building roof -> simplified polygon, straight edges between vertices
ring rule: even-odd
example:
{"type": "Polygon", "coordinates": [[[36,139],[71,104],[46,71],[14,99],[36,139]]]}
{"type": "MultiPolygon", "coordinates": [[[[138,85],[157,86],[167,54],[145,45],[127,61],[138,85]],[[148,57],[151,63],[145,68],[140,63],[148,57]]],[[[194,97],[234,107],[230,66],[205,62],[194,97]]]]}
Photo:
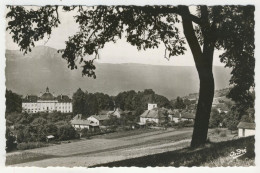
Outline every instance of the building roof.
{"type": "Polygon", "coordinates": [[[180,116],[181,118],[180,113],[174,113],[176,114],[171,114],[170,113],[171,117],[180,118],[180,116]]]}
{"type": "Polygon", "coordinates": [[[188,112],[184,112],[181,114],[181,118],[191,119],[195,119],[195,117],[194,113],[188,112]]]}
{"type": "Polygon", "coordinates": [[[74,125],[89,125],[92,123],[88,120],[84,119],[82,119],[82,115],[81,114],[77,114],[71,121],[71,124],[74,125]]]}
{"type": "Polygon", "coordinates": [[[60,95],[56,97],[52,94],[49,92],[49,88],[47,86],[46,90],[47,91],[40,96],[39,97],[34,95],[27,95],[23,100],[22,98],[22,102],[26,103],[30,102],[34,103],[32,102],[37,102],[38,100],[42,100],[46,101],[51,100],[49,101],[57,100],[59,102],[71,102],[72,100],[66,95],[60,95]]]}
{"type": "Polygon", "coordinates": [[[53,135],[49,135],[47,136],[46,137],[46,138],[51,139],[55,137],[53,135]]]}
{"type": "Polygon", "coordinates": [[[45,93],[38,99],[43,100],[55,100],[55,97],[50,93],[45,93]]]}
{"type": "Polygon", "coordinates": [[[107,115],[92,115],[92,117],[93,117],[100,121],[101,119],[101,121],[104,120],[108,120],[109,118],[109,116],[107,115]]]}
{"type": "Polygon", "coordinates": [[[56,99],[59,101],[57,102],[71,102],[71,99],[66,95],[59,95],[59,97],[58,95],[56,99]]]}
{"type": "Polygon", "coordinates": [[[240,122],[237,127],[239,128],[248,129],[255,129],[255,123],[241,122],[240,122]]]}
{"type": "Polygon", "coordinates": [[[22,102],[26,102],[24,103],[31,102],[37,102],[38,98],[37,96],[33,95],[27,95],[26,97],[22,99],[22,102]]]}
{"type": "Polygon", "coordinates": [[[146,110],[142,115],[141,113],[140,117],[145,118],[153,118],[158,119],[163,117],[165,112],[166,114],[167,112],[167,110],[163,108],[157,108],[150,110],[146,110]]]}

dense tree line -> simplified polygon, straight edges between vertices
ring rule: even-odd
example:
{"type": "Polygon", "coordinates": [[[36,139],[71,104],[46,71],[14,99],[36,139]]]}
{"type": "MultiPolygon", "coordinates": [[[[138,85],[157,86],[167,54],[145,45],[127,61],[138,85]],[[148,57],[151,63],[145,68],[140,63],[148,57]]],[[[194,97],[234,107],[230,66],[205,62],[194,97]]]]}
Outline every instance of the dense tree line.
{"type": "Polygon", "coordinates": [[[97,114],[102,110],[112,110],[114,107],[113,99],[109,95],[101,93],[92,93],[84,92],[79,88],[73,95],[72,99],[73,101],[73,113],[76,114],[82,114],[88,116],[92,115],[97,114]]]}
{"type": "Polygon", "coordinates": [[[21,112],[22,110],[22,96],[18,95],[19,94],[14,93],[10,90],[6,90],[6,95],[5,93],[6,99],[6,113],[17,112],[21,112]]]}
{"type": "Polygon", "coordinates": [[[135,111],[137,116],[144,112],[143,111],[147,109],[147,104],[150,103],[157,103],[159,107],[172,108],[172,105],[170,101],[165,97],[157,94],[151,89],[146,89],[143,91],[139,91],[137,92],[133,90],[122,92],[115,96],[110,96],[106,94],[100,93],[92,93],[84,92],[79,88],[73,95],[73,110],[74,114],[76,114],[81,113],[81,114],[89,116],[94,114],[98,114],[100,111],[105,110],[112,110],[116,108],[119,108],[124,111],[124,110],[135,111]]]}

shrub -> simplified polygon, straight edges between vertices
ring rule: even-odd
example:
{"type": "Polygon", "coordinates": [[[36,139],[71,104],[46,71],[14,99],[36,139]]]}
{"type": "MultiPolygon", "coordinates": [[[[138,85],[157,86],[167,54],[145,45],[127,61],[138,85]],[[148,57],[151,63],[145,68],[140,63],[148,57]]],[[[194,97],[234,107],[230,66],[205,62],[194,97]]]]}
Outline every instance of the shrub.
{"type": "Polygon", "coordinates": [[[60,141],[61,140],[66,140],[75,139],[79,137],[79,136],[74,128],[70,125],[65,125],[58,127],[58,129],[57,133],[60,141]]]}
{"type": "Polygon", "coordinates": [[[36,148],[45,147],[49,145],[41,142],[29,142],[27,143],[20,143],[17,145],[17,149],[20,150],[24,150],[36,148]]]}
{"type": "Polygon", "coordinates": [[[87,139],[90,135],[90,133],[89,130],[87,128],[85,128],[81,130],[81,137],[87,137],[87,139]]]}
{"type": "Polygon", "coordinates": [[[215,128],[217,129],[214,129],[213,133],[216,134],[220,134],[221,130],[219,128],[215,128]]]}
{"type": "Polygon", "coordinates": [[[16,148],[16,141],[15,143],[16,139],[15,136],[12,134],[9,128],[7,128],[6,131],[6,151],[8,152],[16,148]]]}
{"type": "Polygon", "coordinates": [[[226,131],[222,131],[220,134],[220,137],[226,137],[227,136],[226,131]]]}

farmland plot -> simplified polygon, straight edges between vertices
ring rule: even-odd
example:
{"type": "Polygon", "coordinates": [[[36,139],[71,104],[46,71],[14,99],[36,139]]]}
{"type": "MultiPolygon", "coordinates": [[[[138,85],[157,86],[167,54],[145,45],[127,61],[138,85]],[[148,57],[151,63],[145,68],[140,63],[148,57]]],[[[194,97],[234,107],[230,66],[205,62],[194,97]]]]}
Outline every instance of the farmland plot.
{"type": "MultiPolygon", "coordinates": [[[[186,128],[187,129],[175,130],[170,129],[168,130],[162,130],[152,131],[144,133],[140,133],[136,134],[132,133],[127,136],[121,134],[117,134],[118,138],[114,135],[110,138],[107,136],[97,138],[89,140],[84,140],[67,144],[63,144],[59,145],[42,148],[33,149],[25,152],[43,155],[52,156],[41,160],[36,158],[35,161],[31,161],[22,163],[24,161],[10,161],[11,155],[7,155],[7,161],[8,165],[21,166],[37,166],[41,167],[52,166],[92,166],[98,164],[121,160],[131,158],[173,150],[181,148],[188,146],[190,141],[192,129],[186,128]]],[[[20,152],[16,155],[19,156],[20,152]]]]}

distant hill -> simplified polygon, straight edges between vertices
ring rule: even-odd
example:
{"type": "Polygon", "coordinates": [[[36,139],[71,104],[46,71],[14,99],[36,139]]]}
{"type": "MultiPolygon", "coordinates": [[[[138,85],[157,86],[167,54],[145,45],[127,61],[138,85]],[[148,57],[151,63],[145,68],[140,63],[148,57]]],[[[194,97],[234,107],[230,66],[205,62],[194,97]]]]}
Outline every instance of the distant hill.
{"type": "MultiPolygon", "coordinates": [[[[187,66],[161,66],[137,64],[114,64],[96,63],[97,70],[96,68],[97,79],[82,77],[80,68],[77,70],[72,70],[68,69],[66,60],[62,59],[60,54],[58,54],[56,49],[44,46],[38,46],[33,49],[31,53],[24,55],[19,50],[6,50],[6,87],[14,92],[25,95],[28,94],[38,94],[48,86],[51,92],[55,92],[55,94],[68,94],[71,96],[76,89],[80,88],[89,92],[102,92],[111,95],[115,95],[122,91],[152,89],[157,93],[171,99],[191,93],[197,93],[199,88],[199,79],[195,67],[187,66]]],[[[216,89],[220,89],[228,87],[230,76],[230,70],[223,67],[214,67],[214,70],[216,89]]]]}

